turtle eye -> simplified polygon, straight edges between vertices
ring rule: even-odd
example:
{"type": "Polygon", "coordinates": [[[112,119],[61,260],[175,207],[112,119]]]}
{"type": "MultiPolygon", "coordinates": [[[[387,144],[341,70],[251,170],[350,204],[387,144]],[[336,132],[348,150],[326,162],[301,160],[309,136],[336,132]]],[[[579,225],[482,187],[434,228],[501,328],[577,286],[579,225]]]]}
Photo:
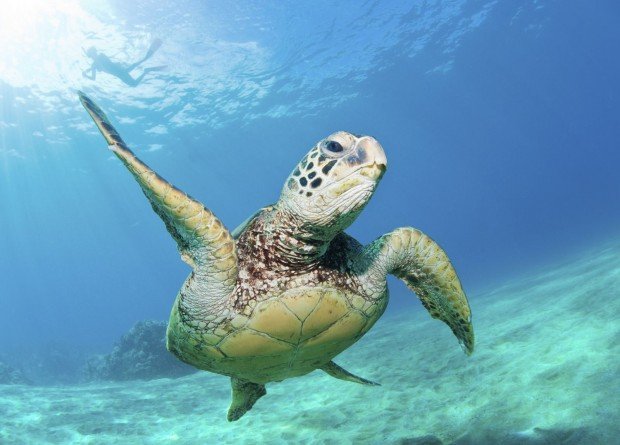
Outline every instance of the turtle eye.
{"type": "Polygon", "coordinates": [[[330,155],[337,155],[343,152],[344,151],[344,147],[338,142],[334,140],[325,140],[321,145],[322,150],[325,154],[330,155]]]}

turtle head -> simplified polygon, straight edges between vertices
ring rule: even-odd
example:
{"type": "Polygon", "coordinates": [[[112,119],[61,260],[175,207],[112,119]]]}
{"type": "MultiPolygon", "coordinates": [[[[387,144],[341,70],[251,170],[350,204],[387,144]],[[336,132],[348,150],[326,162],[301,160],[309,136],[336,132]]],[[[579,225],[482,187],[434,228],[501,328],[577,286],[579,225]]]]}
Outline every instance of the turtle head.
{"type": "Polygon", "coordinates": [[[368,202],[375,190],[387,167],[387,160],[384,152],[377,140],[369,136],[358,136],[342,131],[333,134],[317,143],[305,156],[287,179],[278,202],[278,207],[293,217],[301,227],[303,233],[307,233],[313,238],[327,241],[350,225],[368,202]]]}

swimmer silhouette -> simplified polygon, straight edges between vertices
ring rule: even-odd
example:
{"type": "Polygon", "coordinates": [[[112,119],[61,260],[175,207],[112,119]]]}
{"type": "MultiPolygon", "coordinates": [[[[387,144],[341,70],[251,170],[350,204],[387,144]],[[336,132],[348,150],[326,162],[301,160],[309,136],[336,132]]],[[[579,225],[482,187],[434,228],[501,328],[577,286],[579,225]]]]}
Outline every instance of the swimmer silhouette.
{"type": "Polygon", "coordinates": [[[138,85],[149,72],[163,69],[166,66],[161,66],[145,68],[139,77],[135,78],[129,73],[150,58],[158,50],[162,43],[161,39],[155,39],[151,44],[145,56],[140,60],[132,64],[127,64],[112,61],[109,57],[102,53],[98,52],[95,47],[91,47],[84,53],[93,60],[90,67],[82,72],[83,76],[92,80],[96,80],[97,71],[108,73],[116,77],[129,86],[134,87],[138,85]]]}

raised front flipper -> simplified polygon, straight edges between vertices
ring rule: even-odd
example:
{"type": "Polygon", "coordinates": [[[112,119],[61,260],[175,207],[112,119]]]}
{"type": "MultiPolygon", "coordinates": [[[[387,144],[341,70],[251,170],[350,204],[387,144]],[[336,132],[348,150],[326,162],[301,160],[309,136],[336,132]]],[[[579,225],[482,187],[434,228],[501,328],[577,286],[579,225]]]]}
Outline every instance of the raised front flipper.
{"type": "Polygon", "coordinates": [[[193,199],[163,179],[137,158],[124,142],[101,109],[83,93],[79,92],[81,102],[91,116],[106,140],[110,148],[134,176],[156,212],[164,222],[168,230],[176,241],[183,260],[192,266],[196,275],[204,277],[207,285],[195,290],[208,295],[210,300],[224,298],[231,293],[237,279],[237,262],[235,244],[230,234],[217,217],[199,202],[193,199]]]}
{"type": "Polygon", "coordinates": [[[432,317],[440,319],[448,325],[467,354],[472,354],[474,347],[474,335],[469,304],[456,273],[446,253],[430,238],[419,230],[412,228],[400,228],[379,238],[365,248],[363,252],[370,287],[377,286],[376,291],[380,292],[379,286],[385,286],[385,275],[392,274],[404,281],[409,288],[415,292],[432,317]]]}

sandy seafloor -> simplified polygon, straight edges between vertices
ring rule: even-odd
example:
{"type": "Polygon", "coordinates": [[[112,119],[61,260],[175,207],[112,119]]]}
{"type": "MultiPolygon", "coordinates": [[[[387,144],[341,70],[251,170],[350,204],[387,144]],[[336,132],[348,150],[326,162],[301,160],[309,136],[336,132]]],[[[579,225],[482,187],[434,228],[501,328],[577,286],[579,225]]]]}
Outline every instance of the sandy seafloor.
{"type": "Polygon", "coordinates": [[[245,417],[233,424],[225,420],[230,394],[228,378],[201,372],[184,378],[60,387],[0,386],[0,444],[70,443],[75,444],[228,444],[278,443],[375,444],[620,444],[620,244],[613,243],[564,264],[520,278],[471,299],[478,345],[473,356],[466,358],[447,327],[418,309],[382,319],[360,342],[337,358],[337,362],[352,372],[381,383],[382,387],[367,387],[337,380],[320,372],[268,386],[268,393],[245,417]]]}

